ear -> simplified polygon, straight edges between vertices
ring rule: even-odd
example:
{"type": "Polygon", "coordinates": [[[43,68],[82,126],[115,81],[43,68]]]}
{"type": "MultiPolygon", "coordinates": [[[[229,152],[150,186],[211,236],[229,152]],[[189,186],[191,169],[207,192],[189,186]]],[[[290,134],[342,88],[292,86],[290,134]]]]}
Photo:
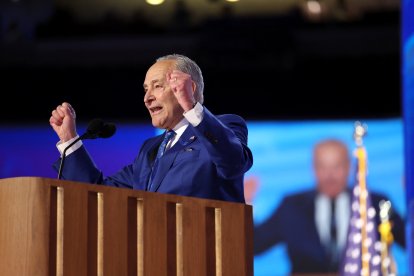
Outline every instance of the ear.
{"type": "Polygon", "coordinates": [[[195,93],[197,85],[196,84],[193,80],[192,83],[192,87],[193,95],[195,93]]]}

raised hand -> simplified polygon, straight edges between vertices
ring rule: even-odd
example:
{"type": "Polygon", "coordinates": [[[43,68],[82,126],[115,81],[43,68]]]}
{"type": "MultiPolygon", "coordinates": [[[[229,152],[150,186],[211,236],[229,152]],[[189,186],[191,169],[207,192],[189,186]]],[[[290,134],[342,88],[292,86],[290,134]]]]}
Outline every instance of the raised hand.
{"type": "Polygon", "coordinates": [[[49,120],[50,124],[62,142],[65,142],[77,136],[76,127],[76,115],[75,111],[69,103],[65,102],[55,108],[52,112],[52,114],[49,120]]]}
{"type": "Polygon", "coordinates": [[[184,110],[186,112],[193,108],[196,103],[194,95],[196,89],[196,85],[189,74],[184,73],[178,70],[173,70],[172,72],[167,74],[167,80],[173,92],[179,103],[184,110]]]}

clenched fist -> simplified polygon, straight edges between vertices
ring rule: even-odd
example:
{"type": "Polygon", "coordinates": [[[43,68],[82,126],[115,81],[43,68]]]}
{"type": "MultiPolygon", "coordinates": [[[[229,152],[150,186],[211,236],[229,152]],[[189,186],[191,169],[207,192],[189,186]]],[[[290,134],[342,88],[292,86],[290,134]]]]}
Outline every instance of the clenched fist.
{"type": "Polygon", "coordinates": [[[76,115],[75,111],[72,106],[68,102],[64,102],[53,110],[49,121],[51,126],[58,136],[60,138],[61,142],[65,142],[77,136],[76,127],[76,115]]]}

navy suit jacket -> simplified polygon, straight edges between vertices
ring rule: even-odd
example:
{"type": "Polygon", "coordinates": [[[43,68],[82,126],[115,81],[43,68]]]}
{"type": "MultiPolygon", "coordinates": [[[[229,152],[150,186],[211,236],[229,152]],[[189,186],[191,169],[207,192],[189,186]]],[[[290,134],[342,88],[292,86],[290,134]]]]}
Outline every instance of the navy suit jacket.
{"type": "MultiPolygon", "coordinates": [[[[338,272],[338,269],[328,267],[329,260],[328,256],[318,234],[315,222],[315,200],[317,193],[314,189],[285,197],[282,202],[273,214],[265,222],[260,225],[255,227],[254,236],[254,248],[255,254],[260,254],[276,244],[283,243],[286,245],[293,273],[327,273],[338,272]]],[[[404,222],[398,214],[393,212],[390,219],[394,223],[393,232],[396,242],[405,247],[405,229],[404,222]]],[[[370,192],[372,203],[378,214],[379,204],[380,200],[387,198],[385,196],[370,192]]],[[[379,225],[379,218],[376,224],[379,225]]]]}
{"type": "MultiPolygon", "coordinates": [[[[159,166],[152,187],[151,191],[156,192],[245,203],[243,184],[244,173],[252,166],[253,160],[252,154],[247,145],[248,130],[245,122],[241,117],[231,114],[215,116],[204,107],[204,116],[202,121],[196,128],[190,124],[176,143],[159,159],[159,166]]],[[[92,183],[102,184],[119,187],[146,190],[154,160],[159,146],[163,138],[162,134],[145,141],[133,163],[126,166],[110,177],[104,177],[102,172],[97,168],[84,146],[67,156],[62,173],[62,179],[92,183]]],[[[55,170],[59,168],[59,159],[54,165],[55,170]]]]}

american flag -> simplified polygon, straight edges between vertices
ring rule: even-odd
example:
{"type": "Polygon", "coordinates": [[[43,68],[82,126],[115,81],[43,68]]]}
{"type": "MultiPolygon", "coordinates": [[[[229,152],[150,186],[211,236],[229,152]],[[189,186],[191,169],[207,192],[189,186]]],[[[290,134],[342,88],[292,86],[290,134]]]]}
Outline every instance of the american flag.
{"type": "Polygon", "coordinates": [[[382,275],[381,266],[381,252],[382,244],[378,237],[376,221],[376,210],[372,205],[370,195],[366,187],[366,158],[365,149],[360,145],[356,150],[356,155],[358,163],[357,168],[356,183],[353,189],[351,204],[351,215],[349,228],[348,232],[347,241],[344,252],[344,258],[340,270],[340,275],[349,276],[373,276],[382,275]]]}

